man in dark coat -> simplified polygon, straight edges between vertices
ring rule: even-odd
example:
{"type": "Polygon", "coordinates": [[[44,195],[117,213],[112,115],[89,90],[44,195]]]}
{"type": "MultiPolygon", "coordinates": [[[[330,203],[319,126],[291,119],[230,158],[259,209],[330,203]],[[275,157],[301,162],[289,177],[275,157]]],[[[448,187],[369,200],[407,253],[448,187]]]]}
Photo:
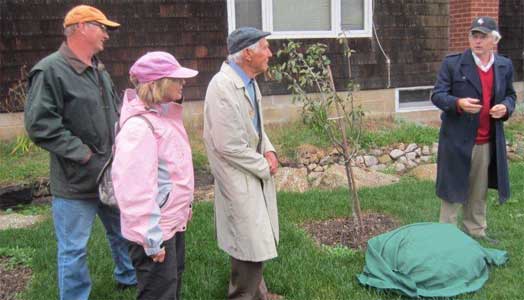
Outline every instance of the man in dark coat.
{"type": "Polygon", "coordinates": [[[462,53],[447,56],[442,63],[431,99],[434,104],[442,110],[437,165],[436,193],[442,200],[440,214],[440,222],[457,224],[457,210],[463,205],[463,223],[465,231],[472,236],[496,243],[497,241],[486,236],[486,211],[487,189],[492,188],[498,189],[500,203],[505,202],[510,196],[507,158],[503,122],[510,117],[515,107],[516,95],[513,86],[513,67],[510,60],[495,53],[494,50],[501,37],[498,31],[496,21],[489,17],[479,17],[473,21],[469,34],[469,49],[462,53]]]}

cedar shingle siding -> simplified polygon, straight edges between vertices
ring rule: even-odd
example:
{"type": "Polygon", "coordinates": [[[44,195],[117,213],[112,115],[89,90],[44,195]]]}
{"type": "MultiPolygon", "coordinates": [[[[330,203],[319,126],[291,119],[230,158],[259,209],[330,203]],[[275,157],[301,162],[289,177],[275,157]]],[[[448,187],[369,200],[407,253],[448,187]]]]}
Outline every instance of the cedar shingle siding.
{"type": "MultiPolygon", "coordinates": [[[[51,1],[28,0],[22,1],[10,1],[0,0],[0,105],[7,93],[7,89],[18,79],[21,66],[26,65],[30,68],[41,58],[56,50],[63,39],[61,26],[65,13],[76,4],[84,3],[98,7],[111,19],[121,23],[122,27],[112,34],[101,57],[109,70],[118,89],[122,90],[128,86],[127,72],[132,62],[147,51],[162,50],[173,53],[183,65],[200,70],[197,79],[189,79],[185,91],[186,100],[204,99],[206,85],[212,76],[219,68],[226,55],[227,17],[226,0],[187,0],[171,1],[145,0],[51,1]]],[[[385,50],[391,59],[391,87],[433,85],[440,62],[447,52],[448,38],[448,0],[376,0],[374,18],[378,35],[385,50]]],[[[387,87],[387,65],[374,37],[351,39],[350,46],[358,52],[352,56],[353,73],[363,89],[378,89],[387,87]]],[[[523,11],[521,0],[501,0],[501,11],[504,15],[501,19],[502,35],[506,37],[501,42],[500,49],[502,53],[508,52],[517,64],[519,58],[521,65],[523,11]],[[515,23],[521,24],[517,29],[515,23]]],[[[335,39],[312,39],[301,41],[306,43],[323,42],[329,45],[329,55],[334,63],[335,79],[339,88],[344,86],[347,73],[341,47],[335,39]]],[[[287,94],[286,87],[274,82],[260,82],[263,94],[287,94]]],[[[272,40],[271,45],[274,53],[286,40],[272,40]]],[[[519,75],[522,79],[522,66],[519,75]]]]}
{"type": "Polygon", "coordinates": [[[515,79],[519,81],[524,80],[524,70],[523,72],[524,64],[523,60],[524,50],[524,1],[520,0],[500,0],[500,10],[499,25],[502,37],[499,47],[499,52],[502,54],[507,56],[512,59],[516,73],[515,79]]]}

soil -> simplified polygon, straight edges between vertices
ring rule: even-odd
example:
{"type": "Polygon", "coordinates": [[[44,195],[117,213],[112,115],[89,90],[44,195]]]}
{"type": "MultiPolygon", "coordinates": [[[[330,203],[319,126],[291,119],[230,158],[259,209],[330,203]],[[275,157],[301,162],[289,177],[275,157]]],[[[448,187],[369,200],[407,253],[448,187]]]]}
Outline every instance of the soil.
{"type": "Polygon", "coordinates": [[[352,217],[332,219],[316,222],[309,222],[302,225],[310,235],[312,235],[316,242],[322,245],[333,246],[340,245],[356,249],[365,250],[367,247],[367,241],[375,236],[391,230],[400,226],[400,223],[392,217],[384,214],[374,213],[364,213],[362,217],[363,224],[363,228],[359,228],[352,217]]]}
{"type": "Polygon", "coordinates": [[[19,265],[12,268],[8,268],[8,258],[4,257],[0,257],[0,299],[7,300],[14,300],[17,293],[22,292],[26,287],[31,277],[32,271],[31,273],[31,268],[19,265]]]}

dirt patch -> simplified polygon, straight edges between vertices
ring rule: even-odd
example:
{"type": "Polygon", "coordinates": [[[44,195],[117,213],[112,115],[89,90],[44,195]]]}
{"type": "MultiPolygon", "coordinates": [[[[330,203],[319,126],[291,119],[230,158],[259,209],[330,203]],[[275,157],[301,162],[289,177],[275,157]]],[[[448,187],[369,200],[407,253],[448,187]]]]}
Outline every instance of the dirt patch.
{"type": "Polygon", "coordinates": [[[360,249],[365,250],[367,247],[367,241],[375,236],[391,230],[400,226],[400,223],[392,217],[384,214],[374,213],[365,213],[363,216],[363,228],[360,230],[362,234],[359,235],[357,229],[359,228],[352,217],[333,219],[315,222],[306,223],[302,225],[311,236],[321,245],[333,246],[340,245],[349,247],[355,249],[360,249]]]}
{"type": "Polygon", "coordinates": [[[46,216],[40,215],[23,215],[15,213],[11,213],[7,214],[0,214],[0,230],[18,228],[23,228],[27,227],[32,226],[44,220],[46,216]]]}
{"type": "Polygon", "coordinates": [[[19,265],[12,268],[8,267],[8,258],[4,257],[0,257],[0,299],[7,300],[14,300],[17,293],[22,292],[26,287],[31,277],[32,272],[30,268],[23,266],[19,265]]]}

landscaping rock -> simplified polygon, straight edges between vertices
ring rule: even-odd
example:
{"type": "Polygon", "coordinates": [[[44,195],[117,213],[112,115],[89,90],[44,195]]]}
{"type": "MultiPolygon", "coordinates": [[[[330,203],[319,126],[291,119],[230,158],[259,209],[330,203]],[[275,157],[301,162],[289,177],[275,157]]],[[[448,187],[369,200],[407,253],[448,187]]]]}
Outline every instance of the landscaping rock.
{"type": "Polygon", "coordinates": [[[323,174],[323,172],[310,172],[307,176],[307,180],[309,184],[310,187],[315,185],[315,181],[316,183],[323,174]]]}
{"type": "Polygon", "coordinates": [[[378,159],[379,163],[382,164],[386,164],[391,162],[392,160],[390,156],[391,155],[385,154],[378,157],[378,159]]]}
{"type": "Polygon", "coordinates": [[[406,147],[405,152],[411,152],[415,151],[418,147],[418,145],[414,143],[413,143],[411,144],[410,144],[406,147]]]}
{"type": "Polygon", "coordinates": [[[279,169],[275,177],[275,180],[277,191],[302,192],[308,191],[309,185],[307,180],[308,176],[306,168],[302,168],[298,169],[294,168],[279,168],[279,169]]]}
{"type": "Polygon", "coordinates": [[[297,149],[297,155],[299,162],[305,165],[307,165],[314,162],[318,162],[317,156],[318,158],[319,154],[321,157],[324,156],[324,152],[319,148],[313,145],[307,144],[303,144],[305,145],[300,145],[297,149]]]}
{"type": "Polygon", "coordinates": [[[408,152],[410,153],[406,153],[405,156],[408,161],[411,160],[415,160],[417,156],[418,155],[414,152],[408,152]]]}
{"type": "Polygon", "coordinates": [[[369,168],[372,170],[377,171],[383,171],[388,167],[384,164],[378,164],[376,165],[375,165],[369,168]]]}
{"type": "Polygon", "coordinates": [[[406,164],[406,167],[410,169],[414,168],[418,166],[416,162],[412,160],[408,160],[406,164]]]}
{"type": "MultiPolygon", "coordinates": [[[[357,167],[352,168],[357,188],[368,187],[375,187],[392,184],[397,182],[400,180],[397,176],[385,174],[371,170],[367,170],[357,167]]],[[[343,166],[334,165],[329,168],[321,175],[312,182],[312,187],[322,189],[331,189],[348,186],[345,170],[343,166]]]]}
{"type": "Polygon", "coordinates": [[[400,143],[397,148],[402,151],[403,151],[407,148],[406,147],[404,143],[400,143]]]}
{"type": "Polygon", "coordinates": [[[507,153],[507,156],[510,161],[520,161],[524,158],[523,157],[515,153],[511,152],[512,153],[507,153]]]}
{"type": "Polygon", "coordinates": [[[307,166],[307,170],[312,171],[316,168],[317,168],[318,165],[314,163],[312,163],[307,166]]]}
{"type": "Polygon", "coordinates": [[[435,181],[436,179],[437,164],[426,164],[425,165],[421,165],[415,168],[410,171],[410,174],[420,180],[428,180],[435,181]]]}
{"type": "Polygon", "coordinates": [[[422,162],[426,163],[430,162],[432,157],[430,156],[421,156],[420,159],[422,162]]]}
{"type": "Polygon", "coordinates": [[[389,154],[389,155],[393,160],[397,160],[398,159],[404,155],[404,151],[403,151],[399,149],[396,149],[392,150],[389,154]]]}
{"type": "Polygon", "coordinates": [[[373,149],[368,153],[371,155],[377,157],[382,155],[383,153],[384,152],[380,149],[373,149]]]}
{"type": "Polygon", "coordinates": [[[318,166],[312,170],[315,172],[323,172],[324,170],[325,169],[321,166],[318,166]]]}
{"type": "Polygon", "coordinates": [[[400,173],[406,170],[406,166],[402,163],[400,162],[398,162],[394,164],[395,170],[396,172],[400,173]]]}
{"type": "Polygon", "coordinates": [[[329,165],[327,164],[332,164],[333,160],[331,156],[327,156],[323,157],[319,162],[319,165],[322,166],[329,165]]]}
{"type": "Polygon", "coordinates": [[[403,156],[399,158],[398,161],[399,162],[405,164],[407,164],[407,160],[408,161],[406,157],[404,156],[403,156]]]}
{"type": "Polygon", "coordinates": [[[437,154],[438,152],[438,143],[433,143],[432,146],[432,151],[431,149],[432,154],[437,154]]]}
{"type": "Polygon", "coordinates": [[[422,155],[427,156],[431,154],[429,147],[426,144],[424,147],[423,145],[422,151],[422,155]]]}
{"type": "Polygon", "coordinates": [[[363,156],[357,156],[355,159],[355,165],[359,167],[361,167],[365,166],[365,161],[363,156]]]}
{"type": "Polygon", "coordinates": [[[377,165],[379,161],[378,160],[375,156],[367,155],[365,155],[364,158],[364,162],[367,167],[371,167],[377,165]]]}

